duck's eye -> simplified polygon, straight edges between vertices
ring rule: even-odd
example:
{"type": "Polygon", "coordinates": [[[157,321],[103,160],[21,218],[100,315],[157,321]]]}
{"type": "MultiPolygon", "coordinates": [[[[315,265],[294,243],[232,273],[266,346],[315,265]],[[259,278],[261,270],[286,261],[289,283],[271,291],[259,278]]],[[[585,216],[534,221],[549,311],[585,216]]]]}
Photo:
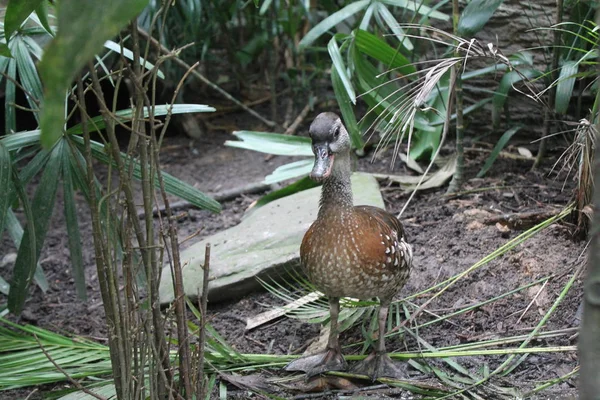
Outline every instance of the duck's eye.
{"type": "Polygon", "coordinates": [[[339,137],[340,130],[339,127],[336,127],[335,131],[333,132],[333,136],[334,140],[337,140],[339,137]]]}

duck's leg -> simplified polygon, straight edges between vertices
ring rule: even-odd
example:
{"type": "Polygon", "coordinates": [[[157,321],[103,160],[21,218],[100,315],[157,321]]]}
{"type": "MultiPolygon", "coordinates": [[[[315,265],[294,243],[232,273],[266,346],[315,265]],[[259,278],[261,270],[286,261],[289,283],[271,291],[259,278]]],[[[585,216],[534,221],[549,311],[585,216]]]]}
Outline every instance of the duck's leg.
{"type": "Polygon", "coordinates": [[[365,359],[350,369],[352,373],[368,376],[373,381],[380,377],[403,378],[404,372],[397,366],[396,366],[386,352],[385,343],[385,328],[390,300],[381,300],[378,317],[379,327],[378,339],[375,350],[365,359]]]}
{"type": "Polygon", "coordinates": [[[346,362],[341,352],[341,348],[339,343],[338,332],[339,298],[333,297],[329,299],[330,309],[330,332],[327,346],[324,352],[319,353],[301,358],[293,361],[286,366],[284,370],[291,371],[305,371],[309,377],[328,371],[341,371],[346,370],[347,366],[346,362]]]}

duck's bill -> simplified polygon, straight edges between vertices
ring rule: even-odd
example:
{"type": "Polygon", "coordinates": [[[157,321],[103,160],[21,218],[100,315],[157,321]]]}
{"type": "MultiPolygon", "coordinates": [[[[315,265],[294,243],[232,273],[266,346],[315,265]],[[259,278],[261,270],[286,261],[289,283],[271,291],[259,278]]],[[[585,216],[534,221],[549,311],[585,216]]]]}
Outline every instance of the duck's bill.
{"type": "Polygon", "coordinates": [[[315,152],[315,162],[311,173],[309,177],[317,182],[321,182],[328,177],[331,173],[334,161],[334,155],[330,153],[327,146],[322,146],[316,147],[315,152]]]}

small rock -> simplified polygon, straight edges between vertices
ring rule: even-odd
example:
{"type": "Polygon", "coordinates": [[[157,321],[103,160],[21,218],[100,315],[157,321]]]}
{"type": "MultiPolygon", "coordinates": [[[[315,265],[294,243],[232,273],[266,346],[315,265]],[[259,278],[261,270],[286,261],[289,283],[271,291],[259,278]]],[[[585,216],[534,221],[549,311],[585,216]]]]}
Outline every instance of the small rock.
{"type": "Polygon", "coordinates": [[[493,216],[493,214],[487,211],[486,210],[473,208],[474,209],[469,209],[464,211],[463,214],[469,218],[473,219],[475,218],[480,219],[484,219],[489,218],[493,216]]]}
{"type": "Polygon", "coordinates": [[[38,320],[38,317],[33,314],[30,310],[23,310],[20,316],[22,320],[35,324],[38,320]]]}
{"type": "Polygon", "coordinates": [[[510,229],[508,225],[505,225],[499,222],[498,221],[495,225],[498,231],[502,233],[506,233],[510,232],[510,229]]]}
{"type": "Polygon", "coordinates": [[[480,229],[484,228],[485,225],[480,222],[476,220],[472,221],[466,226],[466,228],[467,230],[472,231],[480,230],[480,229]]]}

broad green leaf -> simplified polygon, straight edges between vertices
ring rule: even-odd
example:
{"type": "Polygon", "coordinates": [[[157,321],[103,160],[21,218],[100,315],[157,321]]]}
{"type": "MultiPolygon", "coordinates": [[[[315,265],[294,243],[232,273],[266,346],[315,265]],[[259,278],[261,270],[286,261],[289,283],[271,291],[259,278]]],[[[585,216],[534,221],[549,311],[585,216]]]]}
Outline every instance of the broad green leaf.
{"type": "Polygon", "coordinates": [[[395,37],[399,40],[401,44],[406,50],[411,51],[415,48],[412,43],[406,36],[404,31],[396,19],[386,6],[381,3],[377,3],[378,5],[378,13],[381,18],[388,26],[393,33],[395,37]]]}
{"type": "Polygon", "coordinates": [[[96,397],[82,391],[76,391],[68,394],[59,398],[58,400],[94,400],[100,398],[107,398],[105,399],[117,398],[117,393],[116,388],[114,384],[108,384],[97,387],[90,388],[86,389],[96,395],[96,397]]]}
{"type": "Polygon", "coordinates": [[[10,151],[18,150],[22,148],[39,144],[40,132],[39,130],[33,130],[31,131],[24,131],[11,134],[0,138],[0,142],[10,151]]]}
{"type": "Polygon", "coordinates": [[[58,34],[48,46],[40,65],[40,73],[44,82],[45,90],[44,106],[41,124],[42,135],[41,140],[43,146],[50,148],[62,135],[64,123],[65,107],[64,97],[72,81],[88,61],[92,60],[95,54],[99,52],[104,42],[114,36],[134,17],[148,4],[148,0],[132,0],[128,1],[114,0],[97,1],[93,0],[61,0],[57,7],[58,34]],[[95,23],[90,23],[88,19],[81,16],[93,16],[95,23]]]}
{"type": "Polygon", "coordinates": [[[224,145],[228,146],[250,150],[271,154],[289,156],[313,156],[311,142],[310,138],[298,136],[293,136],[273,133],[249,131],[234,131],[233,134],[241,141],[226,141],[224,145]]]}
{"type": "MultiPolygon", "coordinates": [[[[391,122],[395,110],[405,97],[403,93],[392,87],[386,84],[386,77],[381,75],[375,66],[371,62],[367,61],[361,53],[355,52],[353,61],[355,66],[358,86],[363,94],[362,97],[369,106],[370,109],[384,118],[387,123],[391,122]]],[[[415,129],[435,132],[435,128],[430,126],[430,121],[421,114],[423,113],[417,113],[414,120],[415,129]]],[[[396,124],[401,124],[402,120],[397,120],[396,124]]]]}
{"type": "Polygon", "coordinates": [[[44,50],[42,48],[36,41],[32,36],[20,36],[20,37],[26,45],[27,49],[31,54],[34,58],[40,61],[43,55],[44,50]]]}
{"type": "MultiPolygon", "coordinates": [[[[176,114],[202,112],[214,112],[215,108],[206,105],[192,104],[172,104],[171,114],[176,114]]],[[[88,128],[90,132],[95,132],[105,128],[104,118],[101,116],[97,116],[88,121],[88,128]]],[[[119,122],[126,123],[132,120],[134,112],[133,108],[132,109],[119,110],[114,114],[119,122]]],[[[154,117],[161,116],[168,114],[170,105],[158,105],[154,107],[154,117]]],[[[82,134],[83,132],[82,124],[77,124],[65,131],[69,134],[82,134]]],[[[149,114],[147,107],[144,107],[144,118],[148,118],[149,114]]]]}
{"type": "Polygon", "coordinates": [[[275,200],[318,186],[318,183],[312,180],[308,177],[304,177],[299,180],[293,183],[275,191],[271,192],[266,195],[262,197],[255,203],[254,208],[257,208],[265,205],[275,200]]]}
{"type": "Polygon", "coordinates": [[[28,291],[28,287],[34,275],[36,266],[47,231],[54,207],[61,167],[61,153],[64,148],[64,142],[60,142],[52,149],[33,199],[32,203],[33,223],[28,223],[23,236],[23,240],[19,248],[14,268],[8,300],[8,308],[15,314],[21,313],[28,291]]]}
{"type": "Polygon", "coordinates": [[[314,163],[314,159],[304,159],[298,161],[283,165],[277,168],[269,175],[265,177],[264,182],[266,184],[272,184],[277,183],[282,181],[299,177],[307,175],[312,170],[314,163]]]}
{"type": "MultiPolygon", "coordinates": [[[[133,61],[134,59],[134,54],[130,49],[123,47],[119,44],[113,41],[109,40],[104,43],[104,47],[118,54],[122,54],[125,57],[133,61]]],[[[145,69],[150,70],[154,69],[154,65],[146,60],[140,59],[140,63],[145,69]]],[[[162,79],[166,78],[164,74],[160,69],[157,72],[157,76],[162,79]]]]}
{"type": "MultiPolygon", "coordinates": [[[[259,15],[264,15],[269,8],[272,3],[272,0],[264,0],[259,10],[259,15]]],[[[258,6],[258,0],[255,1],[256,6],[258,6]]]]}
{"type": "Polygon", "coordinates": [[[503,0],[471,0],[461,13],[458,25],[458,36],[465,38],[469,38],[473,36],[482,29],[491,17],[498,7],[502,4],[503,0]]]}
{"type": "Polygon", "coordinates": [[[29,16],[44,0],[9,0],[6,9],[4,21],[4,33],[7,40],[9,40],[13,33],[18,30],[23,23],[29,16]]]}
{"type": "MultiPolygon", "coordinates": [[[[11,43],[12,47],[11,49],[17,64],[18,73],[20,82],[23,86],[35,99],[27,98],[29,104],[31,108],[36,109],[40,106],[33,100],[41,101],[43,97],[43,91],[42,86],[35,63],[32,58],[29,48],[21,37],[16,36],[11,43]]],[[[38,113],[33,113],[36,118],[38,113]]]]}
{"type": "Polygon", "coordinates": [[[331,39],[328,44],[328,51],[330,55],[333,65],[332,71],[335,70],[343,85],[345,91],[346,91],[348,99],[354,104],[356,104],[356,96],[351,82],[344,63],[342,57],[340,50],[337,43],[336,37],[334,35],[331,39]]]}
{"type": "MultiPolygon", "coordinates": [[[[165,172],[161,172],[166,192],[188,201],[192,204],[200,208],[209,210],[217,213],[221,211],[221,205],[216,201],[189,184],[182,181],[165,172]]],[[[107,150],[103,144],[91,140],[91,148],[93,157],[102,162],[107,164],[111,163],[114,167],[115,164],[111,157],[107,155],[107,150]]],[[[133,178],[141,180],[141,170],[139,162],[120,152],[125,168],[132,168],[133,178]]],[[[83,139],[79,136],[70,136],[69,138],[75,142],[79,146],[83,146],[83,139]]],[[[154,187],[159,187],[158,178],[154,178],[154,187]]]]}
{"type": "Polygon", "coordinates": [[[555,96],[555,111],[559,114],[564,114],[567,112],[568,106],[572,96],[575,83],[577,78],[576,76],[579,69],[579,61],[567,61],[561,66],[555,96]]]}
{"type": "Polygon", "coordinates": [[[48,16],[49,12],[48,7],[48,3],[46,0],[42,0],[38,6],[35,10],[35,12],[39,20],[41,26],[52,36],[54,36],[54,32],[48,20],[48,16]]]}
{"type": "Polygon", "coordinates": [[[396,72],[405,75],[415,74],[416,68],[410,63],[408,59],[377,36],[363,30],[359,29],[354,31],[354,42],[359,50],[363,53],[380,61],[396,72]]]}
{"type": "Polygon", "coordinates": [[[377,9],[380,3],[376,2],[372,2],[367,8],[359,26],[359,29],[363,30],[367,30],[369,26],[375,10],[377,9]]]}
{"type": "MultiPolygon", "coordinates": [[[[414,138],[411,138],[411,143],[409,151],[410,158],[417,160],[427,155],[433,154],[440,144],[443,124],[438,123],[444,121],[451,91],[440,89],[449,85],[449,71],[438,82],[439,89],[433,91],[434,96],[430,106],[431,110],[426,112],[425,115],[429,120],[432,127],[434,127],[435,131],[416,131],[414,138]]],[[[418,111],[418,114],[423,111],[418,111]]]]}
{"type": "MultiPolygon", "coordinates": [[[[16,248],[19,248],[23,237],[24,231],[19,221],[13,211],[10,209],[7,215],[6,229],[16,248]]],[[[48,282],[40,263],[38,261],[34,275],[34,280],[37,285],[45,294],[49,288],[48,282]]],[[[33,216],[30,203],[20,182],[20,181],[16,184],[19,186],[18,190],[20,193],[21,201],[27,217],[28,221],[32,220],[33,216]]],[[[16,182],[17,178],[13,176],[16,182]]]]}
{"type": "Polygon", "coordinates": [[[0,276],[0,293],[5,294],[3,295],[8,295],[10,289],[10,285],[0,276]]]}
{"type": "Polygon", "coordinates": [[[331,78],[334,91],[344,123],[349,132],[352,144],[355,148],[360,150],[364,147],[364,143],[351,102],[342,80],[338,74],[336,69],[332,67],[331,74],[331,78]]]}
{"type": "Polygon", "coordinates": [[[12,173],[12,162],[10,154],[7,148],[0,142],[0,188],[4,188],[0,192],[0,235],[3,235],[6,218],[6,215],[11,203],[11,194],[10,185],[12,173]]]}
{"type": "Polygon", "coordinates": [[[400,7],[409,10],[427,17],[442,20],[447,21],[451,18],[447,14],[437,11],[425,5],[424,5],[422,1],[417,2],[409,0],[381,0],[382,3],[389,5],[400,7]]]}
{"type": "Polygon", "coordinates": [[[506,145],[512,136],[516,133],[524,126],[518,125],[508,130],[503,134],[494,147],[490,155],[487,159],[484,165],[477,175],[477,179],[483,177],[492,166],[495,161],[502,150],[506,145]]]}
{"type": "Polygon", "coordinates": [[[344,21],[355,14],[369,6],[371,0],[362,0],[353,2],[340,10],[330,15],[315,26],[303,37],[299,44],[300,49],[304,48],[312,44],[318,38],[338,24],[344,21]]]}
{"type": "Polygon", "coordinates": [[[530,68],[518,71],[514,70],[507,73],[503,76],[497,89],[493,97],[492,104],[493,105],[492,112],[492,118],[493,126],[498,126],[504,105],[508,97],[509,92],[513,86],[515,84],[525,79],[532,79],[541,75],[539,71],[530,68]]]}
{"type": "Polygon", "coordinates": [[[5,89],[5,134],[12,134],[16,129],[16,110],[15,106],[16,98],[16,86],[14,81],[17,81],[17,65],[16,60],[10,59],[8,63],[7,74],[11,79],[7,79],[5,89]]]}
{"type": "Polygon", "coordinates": [[[64,211],[71,264],[71,269],[75,284],[77,293],[80,299],[84,301],[87,300],[87,295],[82,252],[82,244],[77,215],[75,199],[74,195],[75,191],[72,174],[71,163],[71,152],[69,146],[65,144],[65,151],[62,152],[62,167],[63,185],[64,211]]]}
{"type": "Polygon", "coordinates": [[[6,43],[1,43],[0,41],[0,57],[5,57],[12,58],[12,55],[8,46],[6,43]]]}
{"type": "Polygon", "coordinates": [[[409,151],[410,158],[414,160],[418,160],[426,156],[430,156],[435,150],[439,144],[443,127],[438,125],[433,132],[423,131],[416,131],[411,139],[411,143],[409,151]]]}

